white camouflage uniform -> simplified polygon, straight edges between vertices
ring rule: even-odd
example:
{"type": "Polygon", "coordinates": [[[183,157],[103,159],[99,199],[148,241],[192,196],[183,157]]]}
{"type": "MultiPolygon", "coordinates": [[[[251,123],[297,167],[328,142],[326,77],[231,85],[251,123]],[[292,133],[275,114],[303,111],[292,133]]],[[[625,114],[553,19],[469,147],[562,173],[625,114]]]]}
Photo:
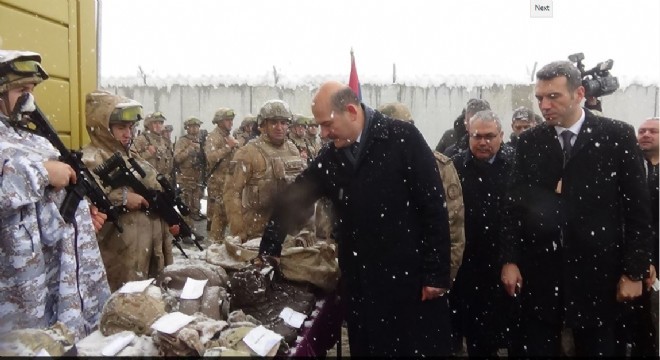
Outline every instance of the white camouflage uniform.
{"type": "Polygon", "coordinates": [[[47,187],[49,183],[47,172],[42,163],[47,160],[57,160],[60,154],[45,138],[9,126],[7,118],[0,114],[0,159],[2,166],[0,173],[0,334],[11,330],[23,328],[45,328],[60,320],[80,339],[92,332],[97,325],[100,312],[110,293],[90,214],[89,203],[85,200],[81,201],[75,214],[75,224],[66,224],[60,214],[59,207],[66,194],[64,190],[54,191],[47,187]]]}

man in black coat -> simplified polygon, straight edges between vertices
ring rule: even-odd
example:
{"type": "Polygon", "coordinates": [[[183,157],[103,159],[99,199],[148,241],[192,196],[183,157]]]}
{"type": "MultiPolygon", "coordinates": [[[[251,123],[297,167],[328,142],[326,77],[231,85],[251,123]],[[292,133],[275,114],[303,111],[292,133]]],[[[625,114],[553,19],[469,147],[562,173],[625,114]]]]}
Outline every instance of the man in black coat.
{"type": "MultiPolygon", "coordinates": [[[[490,110],[490,105],[487,100],[473,98],[468,101],[464,110],[464,114],[462,128],[464,130],[457,130],[461,128],[456,126],[456,121],[455,124],[455,136],[456,142],[445,149],[442,153],[447,156],[451,157],[468,148],[469,138],[467,128],[470,118],[479,111],[490,110]]],[[[459,122],[459,119],[455,120],[459,122]]]]}
{"type": "Polygon", "coordinates": [[[642,295],[642,279],[648,276],[651,262],[651,236],[648,194],[633,128],[622,122],[596,116],[579,106],[585,95],[579,70],[568,61],[558,61],[547,65],[537,72],[535,95],[546,122],[521,134],[517,147],[512,184],[508,195],[502,234],[502,281],[509,296],[520,295],[522,306],[521,337],[515,355],[540,356],[558,356],[560,352],[560,333],[563,325],[573,330],[576,356],[614,356],[614,325],[620,309],[617,301],[627,301],[642,295]]]}
{"type": "Polygon", "coordinates": [[[496,356],[498,348],[506,346],[504,338],[506,321],[505,312],[506,296],[500,282],[499,251],[499,239],[501,204],[513,164],[513,148],[503,143],[503,133],[500,120],[494,112],[487,110],[478,112],[469,121],[469,148],[453,157],[464,193],[466,242],[462,265],[459,269],[450,297],[452,316],[466,337],[467,349],[469,357],[496,356]]]}
{"type": "Polygon", "coordinates": [[[351,356],[449,356],[449,313],[445,291],[450,285],[450,244],[447,212],[444,206],[443,188],[432,152],[417,129],[411,124],[390,119],[362,104],[348,87],[336,82],[322,84],[313,100],[312,109],[315,120],[321,127],[322,137],[329,137],[333,142],[323,148],[311,164],[277,200],[273,216],[263,234],[260,250],[261,255],[279,256],[284,236],[305,219],[305,211],[318,199],[324,196],[332,201],[336,216],[339,265],[342,273],[340,293],[345,305],[345,318],[347,322],[351,356]]]}

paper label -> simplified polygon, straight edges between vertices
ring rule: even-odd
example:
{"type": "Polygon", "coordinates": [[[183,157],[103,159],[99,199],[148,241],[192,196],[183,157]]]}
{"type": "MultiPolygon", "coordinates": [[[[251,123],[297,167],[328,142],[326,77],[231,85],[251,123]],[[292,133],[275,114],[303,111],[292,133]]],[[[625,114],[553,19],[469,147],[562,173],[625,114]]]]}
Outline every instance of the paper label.
{"type": "Polygon", "coordinates": [[[139,281],[134,281],[128,282],[122,286],[119,290],[119,293],[140,293],[144,291],[153,281],[155,279],[151,278],[150,279],[139,281]]]}
{"type": "Polygon", "coordinates": [[[192,321],[195,317],[184,314],[180,312],[174,312],[172,313],[168,313],[161,317],[152,324],[151,328],[166,334],[173,334],[192,321]]]}
{"type": "Polygon", "coordinates": [[[282,336],[268,329],[263,326],[258,326],[250,331],[242,340],[256,353],[261,356],[266,356],[277,345],[278,345],[282,338],[282,336]]]}
{"type": "Polygon", "coordinates": [[[295,328],[300,328],[306,318],[305,314],[298,312],[288,307],[285,307],[278,316],[283,319],[286,324],[295,328]]]}
{"type": "Polygon", "coordinates": [[[192,300],[200,298],[203,294],[205,286],[209,279],[203,280],[199,280],[188,278],[182,290],[180,297],[182,299],[192,299],[192,300]]]}
{"type": "Polygon", "coordinates": [[[102,349],[101,354],[104,356],[114,356],[122,350],[133,341],[136,336],[133,332],[129,332],[124,334],[120,334],[102,349]]]}

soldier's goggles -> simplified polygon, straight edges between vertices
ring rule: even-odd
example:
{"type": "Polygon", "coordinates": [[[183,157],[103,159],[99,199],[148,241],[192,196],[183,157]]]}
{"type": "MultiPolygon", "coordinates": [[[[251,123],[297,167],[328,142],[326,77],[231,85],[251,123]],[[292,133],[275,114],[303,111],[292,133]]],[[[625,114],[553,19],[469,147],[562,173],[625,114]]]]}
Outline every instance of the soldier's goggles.
{"type": "Polygon", "coordinates": [[[165,120],[166,119],[162,112],[154,112],[151,117],[155,119],[161,119],[165,120]]]}
{"type": "Polygon", "coordinates": [[[129,107],[117,108],[114,109],[110,116],[110,122],[134,122],[139,121],[143,119],[142,106],[127,106],[129,107]]]}
{"type": "Polygon", "coordinates": [[[14,61],[7,64],[7,65],[12,72],[21,75],[38,75],[44,80],[48,78],[49,76],[42,66],[39,61],[33,60],[22,60],[20,61],[14,61]]]}

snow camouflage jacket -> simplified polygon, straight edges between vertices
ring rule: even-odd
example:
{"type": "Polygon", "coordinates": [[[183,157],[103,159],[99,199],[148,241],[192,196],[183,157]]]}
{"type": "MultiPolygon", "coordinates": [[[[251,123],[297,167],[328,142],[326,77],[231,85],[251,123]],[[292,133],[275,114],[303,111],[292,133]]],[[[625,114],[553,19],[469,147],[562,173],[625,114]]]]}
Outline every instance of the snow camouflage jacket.
{"type": "Polygon", "coordinates": [[[73,331],[78,339],[88,335],[97,325],[100,312],[110,294],[107,281],[90,215],[89,204],[86,200],[81,201],[75,216],[76,224],[66,224],[60,214],[59,207],[66,193],[47,189],[48,175],[42,164],[47,160],[56,160],[60,154],[46,139],[8,125],[7,118],[0,115],[0,159],[2,163],[0,180],[0,333],[19,328],[46,328],[59,320],[73,331]]]}

